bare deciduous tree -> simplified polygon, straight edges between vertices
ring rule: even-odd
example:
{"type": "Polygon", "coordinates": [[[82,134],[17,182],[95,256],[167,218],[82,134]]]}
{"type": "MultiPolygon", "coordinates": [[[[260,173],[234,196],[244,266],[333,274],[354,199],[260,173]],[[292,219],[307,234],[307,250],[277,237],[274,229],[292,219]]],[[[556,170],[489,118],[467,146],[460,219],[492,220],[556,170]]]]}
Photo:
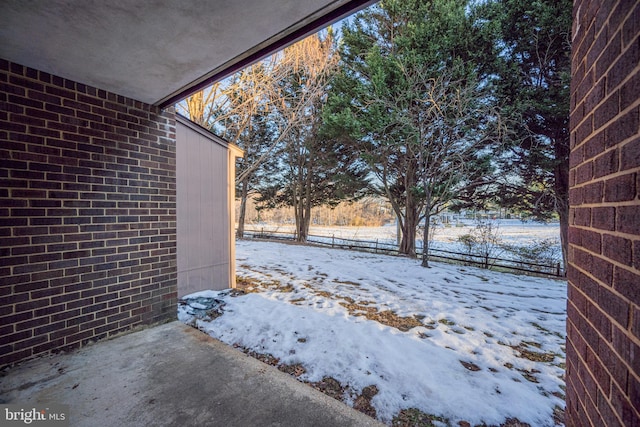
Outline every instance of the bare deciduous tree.
{"type": "Polygon", "coordinates": [[[286,78],[280,83],[281,103],[277,106],[279,119],[288,125],[290,131],[283,138],[281,160],[283,167],[280,181],[263,192],[261,200],[267,206],[289,205],[293,207],[295,215],[297,240],[302,242],[306,241],[311,218],[311,209],[322,204],[335,204],[340,200],[348,198],[364,186],[364,172],[356,166],[358,159],[356,155],[337,140],[321,134],[322,124],[322,108],[327,95],[327,85],[338,64],[338,56],[335,49],[332,33],[330,29],[325,35],[312,36],[284,50],[281,65],[287,69],[286,78]]]}
{"type": "Polygon", "coordinates": [[[177,111],[186,116],[192,121],[206,128],[210,129],[214,120],[225,108],[224,92],[219,82],[190,96],[177,105],[177,111]]]}
{"type": "Polygon", "coordinates": [[[252,195],[258,170],[271,158],[278,147],[286,146],[296,139],[292,136],[312,125],[314,107],[325,94],[326,84],[337,63],[337,57],[332,48],[333,40],[331,30],[323,37],[316,34],[297,43],[261,62],[247,68],[225,80],[186,99],[177,109],[187,113],[191,120],[214,131],[229,141],[238,145],[245,151],[245,157],[240,161],[236,182],[240,188],[241,207],[239,216],[237,236],[242,238],[247,199],[252,195]]]}

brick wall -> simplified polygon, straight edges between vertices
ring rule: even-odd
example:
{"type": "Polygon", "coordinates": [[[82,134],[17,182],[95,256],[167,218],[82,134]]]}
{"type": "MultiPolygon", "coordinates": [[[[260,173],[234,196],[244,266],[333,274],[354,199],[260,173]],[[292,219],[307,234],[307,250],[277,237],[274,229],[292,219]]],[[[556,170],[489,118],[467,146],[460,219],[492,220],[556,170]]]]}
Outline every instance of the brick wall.
{"type": "Polygon", "coordinates": [[[79,347],[88,341],[110,336],[142,324],[150,324],[174,318],[176,314],[176,243],[175,116],[146,104],[15,64],[0,59],[0,323],[0,367],[49,350],[79,347]]]}
{"type": "Polygon", "coordinates": [[[570,197],[571,207],[567,361],[567,426],[640,426],[640,185],[640,99],[640,4],[636,1],[612,1],[578,0],[574,4],[574,28],[572,73],[571,124],[572,145],[570,179],[570,197]]]}

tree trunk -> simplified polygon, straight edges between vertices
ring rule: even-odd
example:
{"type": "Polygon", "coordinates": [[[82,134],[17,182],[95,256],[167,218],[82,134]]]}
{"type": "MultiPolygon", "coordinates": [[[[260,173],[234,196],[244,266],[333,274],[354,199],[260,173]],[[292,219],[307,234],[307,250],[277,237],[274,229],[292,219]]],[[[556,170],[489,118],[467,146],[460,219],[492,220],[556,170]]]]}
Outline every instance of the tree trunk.
{"type": "Polygon", "coordinates": [[[312,172],[309,167],[307,171],[305,181],[305,195],[303,207],[304,207],[303,214],[303,222],[302,227],[299,234],[304,236],[304,240],[300,241],[306,242],[308,238],[311,215],[312,195],[311,196],[312,188],[312,172]]]}
{"type": "Polygon", "coordinates": [[[295,181],[292,189],[293,193],[292,195],[294,215],[295,217],[295,237],[296,241],[300,241],[300,230],[302,227],[302,222],[301,205],[302,203],[299,186],[299,181],[296,176],[295,181]]]}
{"type": "Polygon", "coordinates": [[[423,246],[422,261],[421,265],[424,267],[429,268],[429,261],[430,225],[431,198],[431,193],[425,183],[426,194],[425,207],[425,222],[423,238],[423,246]]]}
{"type": "Polygon", "coordinates": [[[300,196],[299,200],[297,200],[295,208],[296,216],[296,241],[301,243],[305,243],[307,241],[309,225],[309,213],[307,209],[307,202],[306,197],[300,196]]]}
{"type": "Polygon", "coordinates": [[[404,221],[402,225],[402,238],[399,249],[399,254],[404,254],[412,258],[416,257],[415,245],[416,233],[416,229],[418,225],[419,217],[419,213],[417,208],[415,199],[411,191],[415,184],[415,164],[411,160],[407,166],[407,170],[404,179],[405,194],[404,213],[404,221]]]}
{"type": "MultiPolygon", "coordinates": [[[[310,217],[310,213],[305,206],[303,206],[304,210],[303,212],[302,223],[299,232],[299,241],[302,242],[307,242],[309,231],[310,217]]],[[[305,200],[305,204],[306,206],[306,201],[305,200]]]]}
{"type": "Polygon", "coordinates": [[[416,232],[419,217],[414,206],[407,206],[405,210],[405,216],[402,229],[402,237],[399,249],[399,252],[413,258],[417,257],[416,256],[415,246],[416,232]]]}
{"type": "Polygon", "coordinates": [[[560,135],[555,142],[554,147],[557,163],[554,169],[554,190],[556,198],[556,208],[559,216],[561,245],[562,250],[564,271],[566,276],[568,264],[568,246],[569,242],[568,238],[569,220],[569,143],[568,138],[564,138],[560,135]]]}
{"type": "Polygon", "coordinates": [[[569,207],[566,200],[563,207],[559,202],[558,210],[560,226],[560,236],[562,252],[564,272],[566,276],[568,264],[568,243],[569,215],[569,207]]]}
{"type": "Polygon", "coordinates": [[[236,233],[236,238],[241,239],[244,237],[244,229],[246,214],[246,208],[248,196],[248,179],[242,180],[241,195],[241,200],[239,216],[238,221],[238,225],[236,233]]]}
{"type": "Polygon", "coordinates": [[[304,206],[302,196],[298,196],[296,200],[294,210],[295,210],[296,232],[296,241],[302,243],[306,242],[306,236],[304,232],[304,206]]]}
{"type": "MultiPolygon", "coordinates": [[[[399,253],[406,255],[410,257],[415,258],[415,234],[416,236],[415,230],[410,227],[405,226],[402,231],[402,237],[399,249],[399,253]]],[[[407,224],[407,222],[404,223],[407,224]]]]}

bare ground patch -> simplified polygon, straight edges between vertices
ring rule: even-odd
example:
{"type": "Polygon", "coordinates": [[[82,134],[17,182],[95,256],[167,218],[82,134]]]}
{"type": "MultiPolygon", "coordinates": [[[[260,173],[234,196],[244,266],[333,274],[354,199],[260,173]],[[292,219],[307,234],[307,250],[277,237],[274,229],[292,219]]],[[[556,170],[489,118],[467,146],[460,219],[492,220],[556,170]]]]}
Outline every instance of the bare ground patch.
{"type": "Polygon", "coordinates": [[[370,320],[378,321],[376,322],[399,329],[401,331],[405,332],[415,327],[424,326],[422,322],[415,316],[407,317],[398,316],[394,311],[390,310],[380,311],[375,307],[369,306],[370,302],[366,301],[358,303],[346,301],[339,304],[343,306],[348,310],[351,315],[358,316],[363,316],[370,320]]]}
{"type": "Polygon", "coordinates": [[[353,405],[354,409],[355,409],[373,418],[376,418],[376,412],[375,408],[371,405],[371,399],[379,392],[378,388],[374,385],[369,385],[371,386],[364,387],[361,394],[356,398],[353,405]]]}
{"type": "Polygon", "coordinates": [[[461,361],[460,362],[467,370],[475,372],[481,370],[481,368],[477,365],[471,362],[461,361]]]}
{"type": "MultiPolygon", "coordinates": [[[[425,325],[420,321],[425,316],[417,316],[405,317],[399,316],[391,310],[380,311],[374,306],[377,302],[368,300],[356,301],[351,297],[334,294],[328,291],[321,290],[317,290],[310,284],[302,285],[311,290],[315,295],[335,300],[337,299],[344,300],[338,303],[347,309],[352,316],[363,316],[370,320],[376,321],[379,323],[396,328],[404,332],[408,331],[412,328],[425,325]]],[[[296,303],[301,301],[297,298],[296,303]]]]}
{"type": "Polygon", "coordinates": [[[293,364],[289,365],[285,364],[281,364],[277,366],[279,370],[293,376],[297,378],[301,376],[302,374],[306,373],[306,369],[302,366],[304,365],[297,363],[299,364],[293,364]]]}
{"type": "Polygon", "coordinates": [[[279,363],[279,359],[272,355],[268,353],[260,353],[246,348],[238,345],[233,345],[242,351],[246,354],[260,361],[269,365],[277,367],[279,363]]]}
{"type": "Polygon", "coordinates": [[[358,287],[362,286],[358,283],[353,281],[343,281],[335,279],[334,278],[333,282],[338,284],[347,285],[354,287],[358,287]]]}
{"type": "Polygon", "coordinates": [[[472,426],[472,424],[466,421],[460,421],[453,425],[450,420],[444,417],[426,413],[416,408],[408,408],[402,410],[393,418],[391,426],[394,427],[434,427],[444,425],[451,427],[457,426],[460,427],[531,427],[530,424],[522,422],[515,418],[509,418],[503,423],[498,426],[493,425],[481,424],[472,426]]]}
{"type": "Polygon", "coordinates": [[[392,427],[435,427],[434,421],[448,425],[450,425],[448,419],[431,414],[428,414],[416,408],[408,408],[400,411],[392,420],[392,427]]]}
{"type": "Polygon", "coordinates": [[[540,352],[531,350],[529,347],[532,346],[539,348],[539,344],[535,343],[527,342],[522,342],[517,345],[512,345],[508,346],[520,353],[516,356],[522,358],[532,361],[537,362],[549,363],[554,361],[556,354],[551,352],[540,352]]]}
{"type": "MultiPolygon", "coordinates": [[[[303,365],[299,363],[293,364],[282,364],[278,358],[268,353],[262,353],[249,349],[238,344],[234,344],[233,347],[262,362],[275,367],[279,370],[292,376],[300,381],[333,398],[342,402],[345,402],[345,394],[350,387],[342,385],[339,381],[332,377],[324,377],[322,380],[315,382],[304,381],[298,378],[307,372],[303,365]]],[[[356,397],[353,404],[353,408],[375,419],[377,414],[375,409],[371,403],[371,399],[378,393],[378,389],[374,384],[366,387],[362,390],[361,394],[356,397]]],[[[306,340],[300,341],[305,343],[306,340]]]]}
{"type": "Polygon", "coordinates": [[[246,293],[252,293],[259,292],[262,286],[260,281],[256,279],[251,278],[244,276],[236,275],[236,289],[240,290],[246,293]]]}
{"type": "Polygon", "coordinates": [[[321,380],[317,382],[305,382],[309,385],[315,389],[335,399],[344,402],[344,397],[345,387],[342,386],[339,381],[331,377],[326,377],[321,380]]]}
{"type": "Polygon", "coordinates": [[[237,275],[236,278],[236,288],[246,293],[255,293],[260,292],[263,290],[276,290],[280,292],[292,292],[296,289],[289,283],[284,284],[277,280],[273,280],[265,281],[237,275]]]}

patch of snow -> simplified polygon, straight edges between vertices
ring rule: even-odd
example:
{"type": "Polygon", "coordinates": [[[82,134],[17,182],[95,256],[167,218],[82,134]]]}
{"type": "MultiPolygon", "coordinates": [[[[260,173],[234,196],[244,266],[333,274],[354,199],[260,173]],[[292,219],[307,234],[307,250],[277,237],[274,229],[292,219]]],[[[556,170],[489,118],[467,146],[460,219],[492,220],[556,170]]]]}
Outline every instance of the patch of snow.
{"type": "MultiPolygon", "coordinates": [[[[556,241],[552,248],[555,252],[556,262],[560,262],[562,258],[559,223],[555,222],[548,223],[532,221],[524,222],[518,219],[498,219],[488,220],[495,228],[498,237],[503,244],[519,246],[528,246],[543,241],[556,241]]],[[[397,230],[395,224],[376,227],[356,226],[320,226],[310,225],[310,241],[330,244],[333,238],[338,239],[357,240],[366,246],[365,242],[369,242],[369,246],[374,247],[376,243],[388,249],[397,249],[397,230]]],[[[453,252],[466,253],[465,245],[458,240],[463,235],[472,233],[478,222],[464,219],[445,227],[441,224],[431,227],[432,239],[429,246],[433,250],[443,250],[453,252]]],[[[282,233],[293,236],[295,229],[294,225],[282,224],[246,224],[244,230],[276,234],[282,233]]],[[[417,234],[416,247],[422,250],[423,245],[422,236],[422,229],[417,234]]],[[[499,251],[498,258],[515,259],[513,255],[503,251],[499,251]]],[[[344,240],[336,243],[345,244],[344,240]]]]}
{"type": "Polygon", "coordinates": [[[380,420],[387,423],[404,408],[417,408],[428,414],[445,417],[454,425],[463,420],[473,424],[501,424],[508,418],[517,418],[534,426],[553,426],[554,407],[563,407],[566,284],[561,281],[493,272],[474,268],[435,263],[433,269],[422,268],[417,260],[341,250],[256,241],[238,241],[236,251],[239,276],[267,283],[258,292],[239,296],[227,291],[209,291],[187,296],[178,313],[180,321],[196,323],[197,327],[226,343],[273,355],[283,364],[302,364],[306,371],[299,379],[315,382],[329,375],[348,388],[347,403],[368,385],[376,385],[379,391],[371,401],[380,420]],[[222,315],[212,320],[195,317],[190,301],[203,297],[223,301],[222,315]],[[393,312],[397,318],[421,319],[418,326],[402,330],[375,317],[362,315],[368,311],[378,313],[393,312]]]}
{"type": "MultiPolygon", "coordinates": [[[[554,239],[560,239],[560,232],[559,223],[555,222],[548,223],[532,221],[524,222],[518,219],[499,219],[490,221],[499,231],[500,235],[503,239],[512,243],[528,244],[535,240],[554,239]]],[[[310,226],[310,234],[314,235],[359,240],[375,240],[395,242],[397,230],[395,224],[376,227],[356,226],[310,226]]],[[[456,241],[459,236],[467,234],[473,230],[477,223],[472,220],[463,220],[446,228],[442,224],[435,226],[434,241],[447,243],[456,241]]],[[[283,232],[292,233],[296,228],[292,225],[262,224],[258,225],[246,224],[244,229],[269,232],[283,232]]],[[[418,239],[422,238],[422,234],[418,232],[418,239]]]]}

